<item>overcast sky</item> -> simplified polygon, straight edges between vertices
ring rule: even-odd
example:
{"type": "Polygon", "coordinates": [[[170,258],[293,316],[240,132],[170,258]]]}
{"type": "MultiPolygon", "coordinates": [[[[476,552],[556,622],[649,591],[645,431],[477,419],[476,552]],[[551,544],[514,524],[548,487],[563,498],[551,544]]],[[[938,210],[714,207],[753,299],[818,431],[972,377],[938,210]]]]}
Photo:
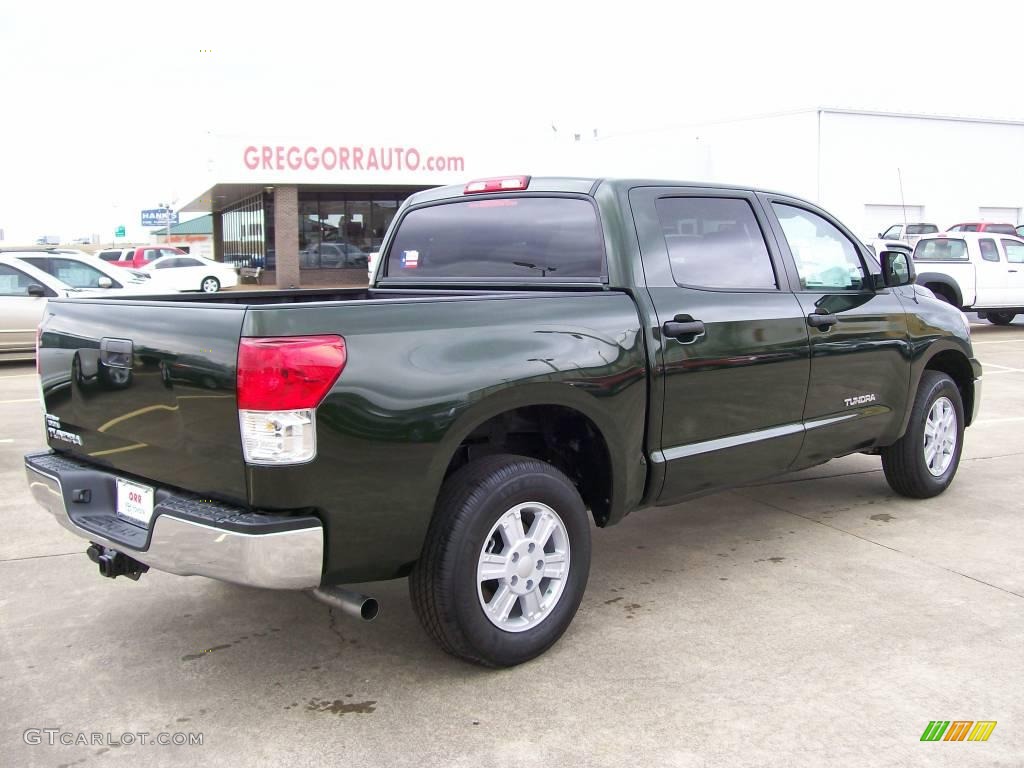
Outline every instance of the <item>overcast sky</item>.
{"type": "Polygon", "coordinates": [[[68,238],[100,233],[105,243],[118,223],[127,225],[129,238],[145,239],[138,212],[177,197],[180,205],[204,190],[208,135],[372,137],[375,132],[463,136],[549,141],[572,132],[633,133],[714,119],[821,106],[830,106],[1024,119],[1024,3],[875,3],[712,2],[478,2],[120,3],[45,3],[20,1],[0,7],[0,223],[9,246],[52,233],[68,238]]]}

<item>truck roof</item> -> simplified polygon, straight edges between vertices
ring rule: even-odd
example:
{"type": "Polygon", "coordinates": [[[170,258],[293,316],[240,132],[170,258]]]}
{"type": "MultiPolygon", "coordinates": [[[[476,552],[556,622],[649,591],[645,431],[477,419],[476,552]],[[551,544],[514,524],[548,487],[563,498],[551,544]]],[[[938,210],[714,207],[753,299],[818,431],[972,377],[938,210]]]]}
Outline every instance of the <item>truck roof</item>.
{"type": "MultiPolygon", "coordinates": [[[[638,178],[568,177],[525,176],[530,180],[526,192],[559,192],[579,194],[593,194],[597,187],[606,184],[617,188],[650,187],[685,187],[762,192],[773,194],[783,194],[794,199],[796,196],[774,190],[768,190],[746,185],[660,179],[638,178]]],[[[462,197],[466,194],[465,187],[471,180],[467,179],[465,183],[434,188],[413,194],[408,200],[412,204],[462,197]]],[[[490,177],[493,178],[520,178],[520,175],[505,177],[490,177]]],[[[500,191],[485,194],[501,194],[500,191]]],[[[518,190],[507,190],[513,194],[518,190]]]]}

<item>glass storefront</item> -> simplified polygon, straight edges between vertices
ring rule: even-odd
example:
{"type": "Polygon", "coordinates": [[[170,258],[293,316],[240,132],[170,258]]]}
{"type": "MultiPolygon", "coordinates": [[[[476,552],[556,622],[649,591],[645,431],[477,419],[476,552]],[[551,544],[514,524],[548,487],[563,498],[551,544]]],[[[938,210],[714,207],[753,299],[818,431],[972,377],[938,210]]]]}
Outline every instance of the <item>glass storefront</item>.
{"type": "Polygon", "coordinates": [[[228,263],[233,263],[242,266],[260,266],[264,264],[266,251],[264,194],[256,194],[225,209],[222,216],[223,228],[223,260],[228,263]]]}
{"type": "MultiPolygon", "coordinates": [[[[385,234],[401,203],[418,188],[394,189],[343,187],[307,187],[299,186],[299,261],[301,270],[340,269],[366,269],[369,255],[380,248],[385,234]]],[[[276,266],[275,251],[274,194],[268,189],[228,207],[223,212],[223,247],[224,261],[242,266],[262,267],[273,271],[276,266]]]]}
{"type": "Polygon", "coordinates": [[[380,247],[385,233],[402,201],[410,194],[411,190],[370,190],[351,188],[299,189],[299,247],[300,269],[366,268],[369,255],[380,247]]]}

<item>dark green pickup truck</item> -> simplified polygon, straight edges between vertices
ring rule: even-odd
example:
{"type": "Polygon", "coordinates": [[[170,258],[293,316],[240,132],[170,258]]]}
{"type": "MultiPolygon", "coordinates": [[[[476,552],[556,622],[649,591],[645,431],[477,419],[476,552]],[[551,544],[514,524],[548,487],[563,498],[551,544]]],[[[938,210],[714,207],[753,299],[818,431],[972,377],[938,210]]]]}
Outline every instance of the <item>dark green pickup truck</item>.
{"type": "Polygon", "coordinates": [[[644,506],[668,504],[861,452],[880,454],[888,483],[901,495],[924,499],[944,491],[957,471],[965,430],[979,407],[981,375],[965,316],[914,284],[913,264],[904,252],[880,253],[878,263],[847,229],[815,205],[776,193],[658,181],[510,177],[421,192],[405,202],[387,235],[370,289],[233,292],[206,298],[51,300],[40,330],[38,356],[50,450],[25,457],[32,494],[60,523],[90,542],[88,553],[104,575],[137,578],[149,568],[269,588],[309,589],[326,602],[369,618],[377,604],[338,585],[409,576],[412,602],[426,630],[450,653],[488,665],[514,665],[542,653],[566,631],[583,596],[589,573],[591,519],[601,528],[644,506]]]}

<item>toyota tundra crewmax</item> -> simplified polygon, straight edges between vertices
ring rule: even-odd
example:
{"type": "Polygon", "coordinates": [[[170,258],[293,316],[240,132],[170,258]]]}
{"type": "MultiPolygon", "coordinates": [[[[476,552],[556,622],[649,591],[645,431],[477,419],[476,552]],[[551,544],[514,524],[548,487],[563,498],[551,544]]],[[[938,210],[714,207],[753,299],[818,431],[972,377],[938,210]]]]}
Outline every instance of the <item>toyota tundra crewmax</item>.
{"type": "Polygon", "coordinates": [[[915,266],[905,250],[871,254],[841,222],[811,203],[775,192],[674,182],[515,176],[423,191],[405,201],[384,240],[369,288],[242,292],[205,297],[50,299],[36,344],[49,449],[25,457],[32,496],[82,543],[104,576],[138,578],[150,568],[272,589],[307,590],[333,606],[370,619],[377,603],[342,585],[408,576],[412,604],[427,633],[452,655],[489,666],[513,666],[543,653],[564,634],[583,598],[590,566],[591,528],[611,526],[640,508],[669,504],[862,452],[878,456],[893,491],[920,500],[944,491],[956,475],[965,433],[979,408],[981,377],[964,314],[914,284],[915,266]]]}

